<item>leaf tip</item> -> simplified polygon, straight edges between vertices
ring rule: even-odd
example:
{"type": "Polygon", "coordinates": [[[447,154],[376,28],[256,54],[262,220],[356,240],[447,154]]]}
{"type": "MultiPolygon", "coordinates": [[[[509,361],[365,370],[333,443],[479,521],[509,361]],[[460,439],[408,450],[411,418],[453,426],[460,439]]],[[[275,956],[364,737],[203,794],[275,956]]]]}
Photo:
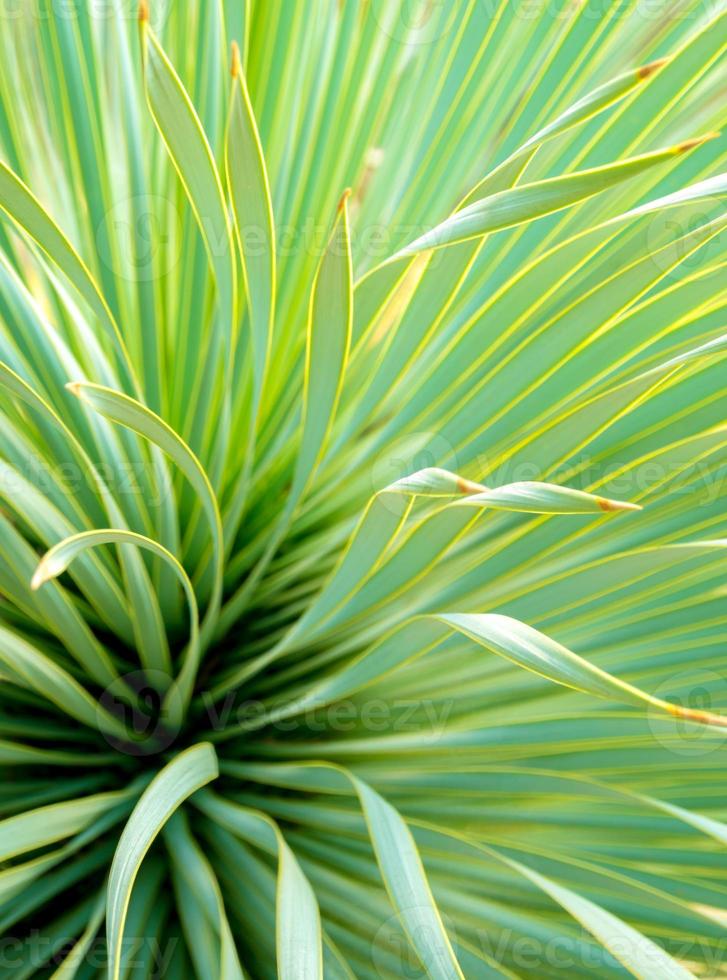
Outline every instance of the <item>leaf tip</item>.
{"type": "Polygon", "coordinates": [[[697,137],[691,138],[680,143],[675,146],[675,153],[680,154],[688,151],[720,136],[720,132],[716,131],[712,131],[697,137]]]}
{"type": "Polygon", "coordinates": [[[72,382],[65,383],[65,387],[70,393],[79,398],[82,397],[82,382],[76,381],[72,382]]]}
{"type": "Polygon", "coordinates": [[[47,582],[53,577],[45,560],[41,560],[34,573],[31,580],[30,587],[33,592],[37,591],[47,582]]]}
{"type": "Polygon", "coordinates": [[[150,9],[148,0],[140,0],[138,11],[138,19],[140,24],[147,24],[150,19],[150,9]]]}
{"type": "Polygon", "coordinates": [[[352,191],[350,187],[345,189],[339,200],[337,208],[337,213],[341,213],[345,207],[348,200],[351,195],[352,191]]]}
{"type": "Polygon", "coordinates": [[[627,511],[639,511],[643,509],[640,505],[625,501],[621,501],[613,500],[608,498],[598,497],[598,505],[600,509],[606,512],[627,511]]]}
{"type": "Polygon", "coordinates": [[[712,727],[721,728],[727,728],[727,716],[700,709],[696,709],[682,706],[681,704],[669,701],[665,701],[663,704],[668,712],[677,718],[712,727]]]}
{"type": "Polygon", "coordinates": [[[667,57],[663,57],[655,60],[642,66],[638,69],[638,77],[640,80],[644,80],[650,77],[663,67],[667,63],[671,60],[667,57]]]}
{"type": "Polygon", "coordinates": [[[459,492],[466,495],[475,494],[486,492],[488,488],[485,486],[458,476],[456,482],[457,488],[459,492]]]}
{"type": "Polygon", "coordinates": [[[240,49],[238,43],[233,40],[231,46],[231,74],[233,78],[237,78],[241,73],[241,58],[240,49]]]}

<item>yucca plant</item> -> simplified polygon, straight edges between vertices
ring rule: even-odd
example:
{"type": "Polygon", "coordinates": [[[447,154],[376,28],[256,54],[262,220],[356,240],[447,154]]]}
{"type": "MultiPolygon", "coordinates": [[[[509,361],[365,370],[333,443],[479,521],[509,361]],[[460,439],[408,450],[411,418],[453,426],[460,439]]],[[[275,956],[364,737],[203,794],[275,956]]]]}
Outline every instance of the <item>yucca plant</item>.
{"type": "Polygon", "coordinates": [[[21,2],[0,11],[0,498],[0,978],[120,978],[639,977],[654,980],[727,975],[725,556],[727,284],[725,139],[727,6],[694,0],[545,2],[466,0],[202,0],[172,3],[21,2]]]}

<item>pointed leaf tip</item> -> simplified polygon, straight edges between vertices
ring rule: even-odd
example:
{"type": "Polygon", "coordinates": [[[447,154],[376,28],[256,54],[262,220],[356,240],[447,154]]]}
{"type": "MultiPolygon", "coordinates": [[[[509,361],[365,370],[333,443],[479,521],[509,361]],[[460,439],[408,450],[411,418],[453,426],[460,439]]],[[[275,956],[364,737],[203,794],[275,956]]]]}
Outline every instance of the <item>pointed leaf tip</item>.
{"type": "Polygon", "coordinates": [[[32,577],[30,585],[32,591],[37,591],[45,584],[57,578],[67,570],[69,563],[56,553],[56,549],[50,549],[41,559],[32,577]]]}
{"type": "Polygon", "coordinates": [[[66,383],[65,388],[72,394],[77,397],[81,397],[82,382],[77,381],[66,383]]]}
{"type": "Polygon", "coordinates": [[[340,213],[345,206],[347,201],[351,195],[352,191],[350,187],[345,189],[338,203],[337,212],[340,213]]]}
{"type": "Polygon", "coordinates": [[[674,147],[675,153],[682,153],[699,146],[711,140],[719,137],[721,133],[717,131],[711,131],[701,136],[692,138],[684,141],[678,144],[674,147]]]}
{"type": "Polygon", "coordinates": [[[150,17],[150,13],[148,0],[140,0],[138,12],[138,18],[140,23],[143,24],[148,23],[150,17]]]}
{"type": "Polygon", "coordinates": [[[470,494],[474,494],[487,491],[487,487],[483,485],[462,477],[457,477],[457,488],[461,493],[466,495],[470,494]]]}
{"type": "Polygon", "coordinates": [[[436,467],[428,467],[404,477],[385,488],[386,491],[425,496],[467,496],[487,492],[488,488],[481,484],[477,483],[444,469],[436,467]]]}
{"type": "Polygon", "coordinates": [[[240,49],[238,43],[233,40],[231,46],[231,74],[233,78],[237,78],[241,73],[241,58],[240,49]]]}
{"type": "Polygon", "coordinates": [[[625,501],[620,501],[601,497],[597,498],[599,507],[604,511],[608,512],[615,511],[639,511],[643,509],[640,505],[625,501]]]}
{"type": "Polygon", "coordinates": [[[685,707],[677,703],[669,701],[660,702],[667,711],[675,717],[683,720],[719,728],[727,728],[727,716],[722,715],[701,709],[685,707]]]}
{"type": "Polygon", "coordinates": [[[667,57],[663,57],[655,60],[639,68],[638,73],[638,77],[643,80],[649,78],[671,60],[667,57]]]}
{"type": "Polygon", "coordinates": [[[50,576],[47,574],[47,570],[42,560],[37,567],[32,577],[30,585],[32,591],[37,591],[48,581],[50,576]]]}

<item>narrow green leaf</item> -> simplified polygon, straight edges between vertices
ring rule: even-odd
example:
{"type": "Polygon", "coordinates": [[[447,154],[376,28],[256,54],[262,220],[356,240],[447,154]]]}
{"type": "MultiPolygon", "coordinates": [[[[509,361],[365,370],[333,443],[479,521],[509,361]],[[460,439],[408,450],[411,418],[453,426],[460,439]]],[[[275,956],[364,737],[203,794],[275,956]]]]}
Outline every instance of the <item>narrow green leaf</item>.
{"type": "Polygon", "coordinates": [[[4,766],[28,766],[35,765],[44,766],[105,767],[117,760],[117,755],[113,752],[105,754],[91,755],[87,752],[72,752],[61,750],[56,750],[25,745],[17,741],[10,741],[0,740],[0,764],[4,766]]]}
{"type": "Polygon", "coordinates": [[[727,717],[708,712],[671,703],[652,696],[631,685],[612,676],[533,628],[508,616],[497,614],[477,614],[448,613],[436,615],[436,619],[446,624],[502,657],[559,684],[602,698],[615,700],[641,706],[647,705],[671,716],[717,727],[727,727],[727,717]]]}
{"type": "MultiPolygon", "coordinates": [[[[68,450],[97,492],[110,523],[117,527],[126,527],[124,516],[108,486],[78,439],[56,412],[26,381],[0,360],[0,386],[29,407],[34,415],[38,415],[49,433],[59,432],[67,446],[59,451],[64,454],[68,450]]],[[[150,578],[146,568],[135,550],[128,553],[122,550],[121,561],[131,601],[137,610],[144,610],[143,615],[132,620],[142,660],[147,668],[165,670],[169,665],[169,653],[158,604],[154,600],[150,578]]],[[[154,449],[162,486],[168,485],[168,475],[161,465],[163,461],[159,452],[154,449]]],[[[171,516],[175,519],[175,508],[171,506],[171,516]]]]}
{"type": "Polygon", "coordinates": [[[303,425],[301,441],[290,500],[296,502],[305,489],[317,466],[333,421],[341,391],[351,341],[353,285],[346,192],[341,200],[333,230],[317,269],[311,295],[308,324],[303,398],[303,425]]]}
{"type": "Polygon", "coordinates": [[[195,798],[195,805],[216,823],[257,847],[278,857],[278,878],[276,902],[276,941],[278,960],[278,975],[281,980],[321,980],[323,959],[320,916],[315,896],[293,853],[287,844],[276,824],[266,815],[223,799],[208,791],[195,798]]]}
{"type": "Polygon", "coordinates": [[[432,497],[448,497],[460,495],[472,495],[487,491],[485,486],[463,478],[452,472],[436,467],[429,467],[406,476],[385,488],[385,492],[395,492],[432,497]]]}
{"type": "Polygon", "coordinates": [[[168,821],[163,832],[172,865],[173,872],[179,881],[178,896],[189,905],[185,908],[191,913],[187,920],[178,900],[178,908],[186,930],[187,944],[197,963],[200,975],[217,977],[221,980],[242,980],[244,975],[226,913],[218,882],[208,861],[191,833],[184,812],[178,811],[168,821]],[[206,957],[206,945],[198,940],[206,923],[211,927],[217,946],[210,957],[206,957]]]}
{"type": "Polygon", "coordinates": [[[122,723],[97,702],[71,675],[42,652],[8,629],[0,627],[0,662],[12,680],[35,691],[69,715],[87,726],[104,732],[127,741],[133,741],[133,737],[122,723]]]}
{"type": "Polygon", "coordinates": [[[545,514],[570,514],[624,511],[637,511],[642,508],[638,505],[614,500],[574,489],[541,482],[519,482],[481,491],[465,498],[463,504],[489,507],[495,509],[510,510],[522,513],[545,514]]]}
{"type": "Polygon", "coordinates": [[[434,838],[445,839],[464,857],[479,852],[512,869],[554,900],[601,943],[632,975],[640,980],[651,980],[657,976],[666,980],[695,980],[694,975],[657,944],[612,913],[581,895],[543,875],[517,860],[492,847],[484,845],[441,827],[417,823],[426,836],[431,833],[434,838]]]}
{"type": "Polygon", "coordinates": [[[83,797],[34,809],[0,821],[0,862],[30,851],[47,846],[79,833],[129,796],[128,789],[83,797]]]}
{"type": "Polygon", "coordinates": [[[547,483],[527,481],[490,488],[463,478],[449,471],[438,468],[427,468],[397,481],[386,488],[386,492],[395,492],[432,497],[463,496],[462,503],[525,513],[554,514],[595,513],[600,511],[641,510],[638,505],[607,499],[587,492],[547,483]]]}
{"type": "Polygon", "coordinates": [[[98,640],[69,594],[57,582],[44,593],[34,597],[28,586],[37,562],[37,553],[16,527],[0,510],[0,570],[7,590],[19,598],[39,624],[57,637],[81,667],[86,675],[102,687],[112,684],[117,680],[118,674],[109,650],[98,640]]]}
{"type": "Polygon", "coordinates": [[[645,980],[657,977],[661,980],[695,980],[694,975],[650,939],[599,905],[527,867],[520,862],[498,855],[502,860],[532,882],[559,904],[600,942],[635,977],[645,980]]]}
{"type": "Polygon", "coordinates": [[[367,784],[351,775],[350,780],[361,802],[382,876],[411,942],[432,980],[463,977],[428,883],[423,865],[411,833],[397,811],[367,784]]]}
{"type": "Polygon", "coordinates": [[[240,616],[249,603],[255,588],[284,537],[296,510],[320,463],[338,406],[351,344],[353,287],[347,200],[350,192],[346,191],[340,201],[333,229],[315,273],[309,307],[304,374],[301,439],[291,486],[285,506],[267,540],[265,551],[244,583],[226,604],[221,617],[220,632],[224,633],[234,619],[240,616]]]}
{"type": "Polygon", "coordinates": [[[539,147],[586,121],[617,103],[649,79],[668,62],[666,57],[620,74],[589,92],[526,140],[523,144],[470,191],[458,209],[506,188],[495,185],[495,180],[517,168],[523,170],[539,147]]]}
{"type": "Polygon", "coordinates": [[[539,514],[581,514],[639,510],[639,506],[552,484],[525,482],[489,489],[441,468],[426,468],[396,482],[378,493],[370,502],[329,581],[318,596],[279,642],[259,657],[230,672],[211,692],[213,698],[241,684],[324,627],[337,625],[344,614],[350,617],[396,593],[435,562],[444,548],[454,542],[473,519],[461,507],[487,508],[539,514]],[[397,553],[385,554],[407,517],[410,508],[396,502],[397,495],[459,498],[417,524],[397,553]],[[390,568],[379,568],[386,559],[390,568]]]}
{"type": "Polygon", "coordinates": [[[220,311],[228,343],[233,338],[236,328],[236,268],[232,230],[221,182],[210,146],[197,113],[187,92],[149,24],[147,16],[141,16],[142,56],[146,94],[152,116],[181,180],[202,234],[211,267],[214,272],[218,291],[220,311]]]}
{"type": "Polygon", "coordinates": [[[109,953],[109,980],[118,980],[121,966],[123,935],[129,903],[135,879],[144,857],[155,839],[170,817],[188,797],[218,776],[217,756],[210,744],[200,743],[179,754],[157,774],[141,796],[120,837],[110,871],[106,906],[107,942],[109,953]]]}
{"type": "Polygon", "coordinates": [[[668,62],[669,58],[662,58],[622,73],[589,92],[559,115],[556,119],[542,128],[525,142],[521,150],[532,147],[563,133],[582,122],[587,120],[618,102],[648,80],[668,62]]]}
{"type": "Polygon", "coordinates": [[[134,380],[134,372],[120,331],[98,285],[89,270],[66,237],[26,185],[5,163],[0,160],[0,208],[31,237],[66,276],[98,317],[105,331],[112,341],[126,374],[125,380],[134,380]]]}
{"type": "Polygon", "coordinates": [[[286,786],[315,793],[355,794],[359,800],[384,884],[411,943],[432,980],[450,980],[463,977],[430,888],[422,862],[412,835],[398,811],[366,783],[344,768],[332,764],[322,763],[259,766],[231,762],[223,764],[223,773],[272,785],[286,786]]]}
{"type": "Polygon", "coordinates": [[[115,529],[99,529],[69,537],[52,547],[41,559],[31,583],[32,589],[38,589],[45,583],[65,572],[74,559],[85,551],[105,544],[130,545],[150,551],[169,565],[181,584],[188,602],[190,618],[190,639],[183,658],[181,671],[165,695],[163,708],[165,716],[173,728],[180,726],[190,701],[200,661],[199,620],[197,601],[191,581],[180,562],[160,544],[144,536],[130,531],[115,529]]]}
{"type": "Polygon", "coordinates": [[[276,267],[274,222],[269,183],[259,135],[236,43],[233,47],[233,86],[226,144],[227,175],[247,293],[254,375],[253,418],[256,413],[264,382],[268,361],[274,313],[276,267]]]}
{"type": "Polygon", "coordinates": [[[208,608],[202,624],[202,647],[214,625],[219,609],[222,591],[223,546],[221,522],[217,500],[204,468],[180,436],[158,416],[140,403],[125,395],[102,386],[85,382],[75,382],[68,385],[68,389],[102,415],[148,439],[169,456],[187,478],[197,494],[210,525],[213,549],[213,588],[208,608]]]}
{"type": "Polygon", "coordinates": [[[686,141],[677,145],[595,168],[518,186],[484,198],[466,206],[442,223],[401,250],[393,259],[479,237],[484,234],[518,225],[575,205],[654,166],[676,158],[712,137],[710,133],[707,137],[686,141]]]}
{"type": "MultiPolygon", "coordinates": [[[[29,525],[45,545],[49,546],[60,538],[69,537],[78,530],[46,495],[42,492],[17,469],[0,460],[0,495],[29,525]]],[[[134,643],[134,633],[126,598],[108,567],[95,556],[91,556],[91,560],[80,564],[73,572],[77,583],[102,617],[108,628],[116,632],[128,643],[134,643]]]]}

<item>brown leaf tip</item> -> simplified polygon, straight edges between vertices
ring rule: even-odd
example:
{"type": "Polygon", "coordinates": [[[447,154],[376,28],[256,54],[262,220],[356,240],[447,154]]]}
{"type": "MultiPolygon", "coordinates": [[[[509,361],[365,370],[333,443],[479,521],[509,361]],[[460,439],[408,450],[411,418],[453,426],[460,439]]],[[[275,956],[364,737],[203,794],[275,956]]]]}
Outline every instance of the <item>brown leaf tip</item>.
{"type": "Polygon", "coordinates": [[[457,489],[462,493],[467,495],[480,493],[488,490],[485,486],[461,477],[457,477],[457,489]]]}
{"type": "Polygon", "coordinates": [[[639,68],[638,73],[638,77],[641,79],[645,79],[651,76],[666,64],[670,59],[666,57],[657,59],[639,68]]]}
{"type": "Polygon", "coordinates": [[[620,511],[638,511],[643,508],[639,505],[624,501],[615,501],[607,498],[599,497],[597,499],[600,509],[607,512],[620,511]]]}
{"type": "Polygon", "coordinates": [[[148,22],[150,18],[150,12],[148,0],[140,0],[139,6],[138,15],[139,22],[143,24],[148,22]]]}
{"type": "Polygon", "coordinates": [[[345,206],[347,201],[351,195],[352,191],[349,186],[342,194],[338,204],[337,211],[339,213],[343,210],[345,206]]]}
{"type": "Polygon", "coordinates": [[[241,74],[241,58],[240,49],[238,43],[233,40],[231,47],[231,74],[234,79],[241,74]]]}
{"type": "Polygon", "coordinates": [[[72,394],[77,397],[81,397],[82,386],[82,382],[74,381],[76,382],[69,382],[65,384],[65,388],[72,394]]]}
{"type": "Polygon", "coordinates": [[[676,703],[667,701],[665,703],[669,712],[673,715],[678,718],[713,727],[723,728],[727,728],[727,716],[726,716],[703,710],[684,707],[676,703]]]}
{"type": "Polygon", "coordinates": [[[706,142],[719,137],[721,134],[717,131],[712,131],[701,136],[686,140],[677,145],[675,149],[678,154],[699,146],[706,142]]]}

